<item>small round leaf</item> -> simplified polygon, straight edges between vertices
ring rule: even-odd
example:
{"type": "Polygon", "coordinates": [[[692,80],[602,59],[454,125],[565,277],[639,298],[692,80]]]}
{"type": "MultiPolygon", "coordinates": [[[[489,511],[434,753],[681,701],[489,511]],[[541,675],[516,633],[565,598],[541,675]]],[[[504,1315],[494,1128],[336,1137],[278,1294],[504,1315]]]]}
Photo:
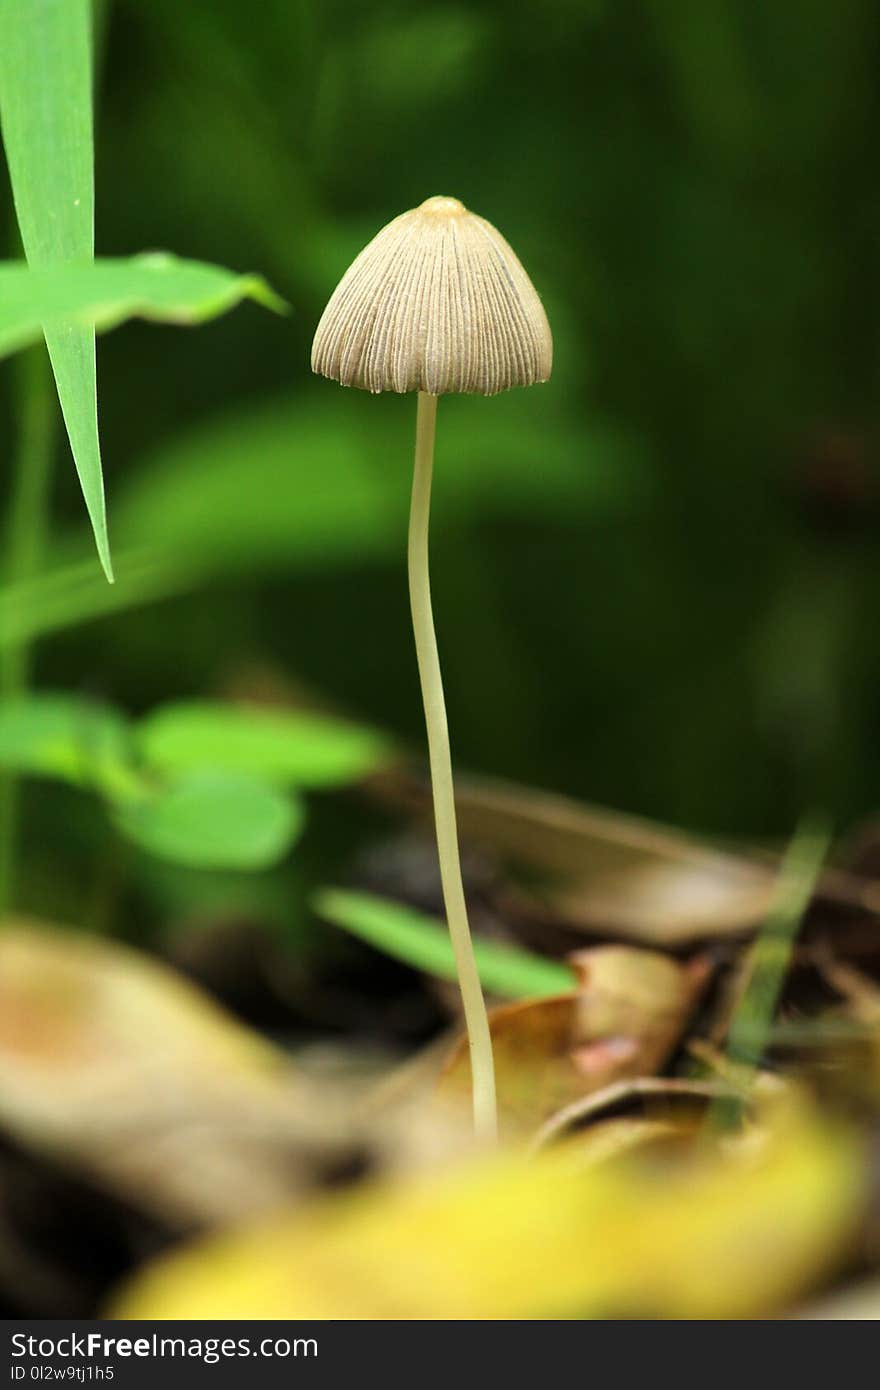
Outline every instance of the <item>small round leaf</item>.
{"type": "Polygon", "coordinates": [[[296,839],[304,822],[304,809],[299,800],[257,779],[242,774],[206,771],[185,775],[156,792],[118,805],[115,814],[118,827],[126,836],[151,854],[196,868],[258,870],[277,862],[296,839]]]}

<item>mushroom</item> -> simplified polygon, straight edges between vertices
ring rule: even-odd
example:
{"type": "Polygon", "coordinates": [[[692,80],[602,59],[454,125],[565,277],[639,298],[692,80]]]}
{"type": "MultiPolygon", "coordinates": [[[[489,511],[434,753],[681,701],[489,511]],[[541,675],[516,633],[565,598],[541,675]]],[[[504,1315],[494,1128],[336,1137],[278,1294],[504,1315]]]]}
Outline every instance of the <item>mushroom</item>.
{"type": "Polygon", "coordinates": [[[489,222],[466,209],[455,197],[434,196],[386,225],[354,260],[328,302],[315,334],[311,362],[315,373],[370,391],[418,392],[415,457],[409,528],[408,567],[412,618],[428,740],[436,834],[445,911],[455,954],[471,1060],[474,1125],[479,1137],[492,1140],[498,1131],[491,1036],[471,939],[460,865],[448,727],[431,603],[428,555],[429,514],[438,395],[454,392],[492,395],[509,388],[548,380],[552,367],[552,337],[541,301],[513,250],[489,222]]]}

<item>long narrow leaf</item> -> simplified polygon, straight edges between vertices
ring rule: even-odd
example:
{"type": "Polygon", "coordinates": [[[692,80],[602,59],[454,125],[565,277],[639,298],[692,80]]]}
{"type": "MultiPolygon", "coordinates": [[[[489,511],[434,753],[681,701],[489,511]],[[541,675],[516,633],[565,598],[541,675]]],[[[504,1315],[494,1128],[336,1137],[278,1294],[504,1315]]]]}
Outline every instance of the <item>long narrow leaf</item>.
{"type": "Polygon", "coordinates": [[[745,963],[745,977],[738,1002],[728,1031],[727,1058],[741,1092],[739,1097],[724,1097],[715,1102],[706,1122],[710,1130],[721,1130],[733,1127],[741,1116],[743,1100],[772,1039],[774,1020],[785,979],[791,964],[797,936],[821,875],[831,838],[829,828],[823,821],[808,816],[798,825],[781,863],[774,896],[766,919],[752,946],[745,963]]]}
{"type": "Polygon", "coordinates": [[[746,965],[746,981],[728,1034],[728,1054],[733,1065],[744,1064],[752,1070],[760,1063],[769,1039],[782,987],[791,962],[796,937],[816,887],[830,843],[830,832],[824,822],[807,817],[798,827],[781,863],[775,896],[766,920],[753,945],[746,965]]]}
{"type": "MultiPolygon", "coordinates": [[[[324,888],[315,895],[312,905],[319,916],[353,934],[385,953],[415,968],[448,980],[456,980],[455,959],[448,931],[444,923],[398,903],[369,894],[324,888]]],[[[511,999],[550,997],[576,988],[575,973],[564,963],[509,946],[478,940],[473,946],[481,982],[491,992],[511,999]]]]}
{"type": "MultiPolygon", "coordinates": [[[[91,10],[89,0],[0,0],[0,118],[21,236],[28,262],[35,267],[90,263],[94,253],[94,193],[92,107],[91,10]]],[[[86,324],[45,324],[45,336],[73,455],[102,565],[109,580],[112,576],[98,432],[94,328],[86,324]]]]}

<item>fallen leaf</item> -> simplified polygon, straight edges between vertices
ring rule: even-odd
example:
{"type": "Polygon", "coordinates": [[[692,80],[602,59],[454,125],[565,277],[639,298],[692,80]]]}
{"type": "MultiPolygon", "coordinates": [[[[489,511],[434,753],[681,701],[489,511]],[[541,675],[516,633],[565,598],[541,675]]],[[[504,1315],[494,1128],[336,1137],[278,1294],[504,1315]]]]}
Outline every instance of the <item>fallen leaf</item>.
{"type": "Polygon", "coordinates": [[[584,1138],[618,1121],[603,1119],[603,1112],[610,1112],[629,1125],[656,1125],[677,1130],[684,1124],[688,1125],[715,1100],[731,1094],[731,1088],[721,1081],[681,1078],[639,1077],[632,1079],[614,1082],[595,1093],[575,1100],[551,1116],[534,1135],[530,1148],[535,1151],[576,1134],[581,1143],[584,1138]],[[620,1115],[621,1106],[639,1106],[639,1113],[620,1115]]]}
{"type": "MultiPolygon", "coordinates": [[[[729,937],[751,932],[763,921],[773,897],[778,865],[777,856],[758,850],[732,851],[695,839],[683,831],[553,793],[501,781],[460,776],[456,780],[456,806],[459,829],[466,843],[491,851],[528,871],[528,880],[511,889],[503,903],[509,917],[533,918],[538,926],[548,921],[586,932],[618,936],[649,945],[676,947],[696,940],[729,937]]],[[[817,899],[861,913],[880,914],[880,880],[834,868],[825,869],[818,880],[817,899]]],[[[428,787],[397,769],[373,781],[373,790],[386,799],[420,811],[430,805],[428,787]]]]}
{"type": "Polygon", "coordinates": [[[797,1320],[880,1320],[880,1279],[850,1286],[837,1294],[811,1304],[792,1316],[797,1320]]]}
{"type": "MultiPolygon", "coordinates": [[[[753,928],[762,918],[772,897],[774,864],[707,847],[683,833],[610,810],[583,804],[559,795],[502,782],[459,777],[456,783],[456,808],[460,832],[466,841],[491,850],[532,871],[528,888],[519,884],[510,901],[524,913],[549,914],[574,928],[618,935],[648,944],[675,945],[702,937],[734,935],[753,928]],[[536,869],[543,875],[541,883],[534,882],[536,869]]],[[[419,807],[425,799],[421,788],[397,774],[380,784],[388,796],[419,807]]]]}
{"type": "Polygon", "coordinates": [[[679,1166],[611,1162],[577,1170],[562,1149],[533,1158],[500,1156],[413,1183],[367,1188],[230,1236],[203,1241],[153,1264],[116,1297],[108,1316],[127,1319],[513,1320],[539,1318],[744,1318],[769,1314],[814,1285],[839,1259],[852,1238],[866,1195],[864,1155],[847,1133],[799,1112],[778,1118],[761,1143],[723,1155],[717,1148],[679,1166]]]}
{"type": "MultiPolygon", "coordinates": [[[[565,1105],[620,1078],[651,1074],[660,1069],[676,1045],[707,977],[707,965],[700,957],[686,966],[659,953],[621,946],[605,946],[576,953],[569,959],[582,978],[581,989],[551,998],[501,1006],[490,1011],[501,1133],[510,1138],[526,1136],[565,1105]]],[[[463,1104],[470,1096],[470,1061],[466,1038],[456,1042],[436,1091],[441,1101],[463,1104]]]]}
{"type": "Polygon", "coordinates": [[[240,1025],[174,972],[136,951],[108,941],[43,925],[7,921],[0,932],[0,1125],[20,1141],[69,1162],[137,1205],[178,1224],[228,1222],[289,1197],[341,1140],[339,1129],[283,1054],[240,1025]]]}
{"type": "Polygon", "coordinates": [[[815,1038],[810,1070],[821,1080],[821,1072],[833,1071],[838,1092],[845,1091],[851,1100],[874,1107],[880,1092],[880,988],[875,980],[856,967],[841,959],[828,946],[818,946],[812,953],[813,961],[826,984],[840,996],[841,1004],[813,1023],[815,1038]]]}

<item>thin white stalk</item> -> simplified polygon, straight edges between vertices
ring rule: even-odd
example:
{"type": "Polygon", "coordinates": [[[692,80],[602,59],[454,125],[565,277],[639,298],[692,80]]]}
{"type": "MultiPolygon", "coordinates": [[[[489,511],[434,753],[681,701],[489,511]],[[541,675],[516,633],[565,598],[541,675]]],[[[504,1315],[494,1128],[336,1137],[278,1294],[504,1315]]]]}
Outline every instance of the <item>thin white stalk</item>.
{"type": "Polygon", "coordinates": [[[492,1142],[497,1136],[497,1113],[493,1056],[487,1013],[474,956],[461,873],[447,717],[432,610],[429,574],[429,521],[435,433],[437,396],[418,392],[416,443],[408,545],[408,570],[412,618],[428,741],[436,835],[444,903],[455,957],[471,1060],[474,1125],[479,1139],[492,1142]]]}

